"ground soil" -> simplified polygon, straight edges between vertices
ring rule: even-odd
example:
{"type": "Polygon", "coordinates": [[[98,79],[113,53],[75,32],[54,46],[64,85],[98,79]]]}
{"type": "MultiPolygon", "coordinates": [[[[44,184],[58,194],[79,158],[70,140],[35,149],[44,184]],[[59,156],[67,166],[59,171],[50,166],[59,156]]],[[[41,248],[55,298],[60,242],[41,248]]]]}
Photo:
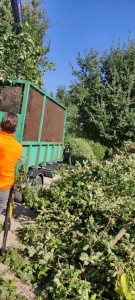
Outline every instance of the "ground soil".
{"type": "MultiPolygon", "coordinates": [[[[9,233],[8,231],[7,244],[7,249],[16,248],[22,248],[23,246],[19,241],[17,235],[18,230],[25,224],[31,223],[34,222],[35,214],[33,211],[28,208],[25,208],[22,204],[16,203],[14,203],[14,208],[12,217],[11,222],[11,227],[9,233]]],[[[36,299],[34,291],[32,290],[32,286],[25,284],[24,284],[18,279],[16,277],[9,269],[8,267],[1,263],[0,264],[0,278],[4,280],[6,279],[9,280],[15,279],[15,283],[14,284],[17,288],[17,292],[22,295],[26,297],[26,299],[32,300],[36,299]]],[[[0,220],[2,223],[4,222],[6,210],[5,210],[1,216],[0,214],[0,220]]],[[[3,237],[3,230],[0,234],[0,246],[1,248],[3,237]]]]}

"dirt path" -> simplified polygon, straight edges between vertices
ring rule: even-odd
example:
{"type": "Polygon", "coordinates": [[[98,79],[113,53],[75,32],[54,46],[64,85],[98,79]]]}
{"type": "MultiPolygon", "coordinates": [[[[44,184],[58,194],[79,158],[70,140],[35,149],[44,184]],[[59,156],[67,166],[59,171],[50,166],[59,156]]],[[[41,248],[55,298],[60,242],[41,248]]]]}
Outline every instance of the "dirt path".
{"type": "MultiPolygon", "coordinates": [[[[21,227],[22,229],[23,225],[28,224],[33,222],[36,215],[33,211],[26,207],[18,203],[14,203],[14,208],[11,223],[11,228],[8,234],[7,245],[7,247],[11,248],[15,248],[20,247],[20,244],[17,238],[17,232],[21,227]]],[[[60,176],[58,175],[57,174],[54,178],[50,178],[44,177],[44,184],[45,188],[49,189],[52,182],[52,181],[57,180],[58,180],[60,176]]],[[[5,218],[5,214],[6,212],[5,210],[1,216],[0,214],[0,220],[3,224],[5,218]]],[[[0,248],[1,246],[3,237],[3,233],[4,232],[0,233],[0,248]]]]}
{"type": "Polygon", "coordinates": [[[0,263],[0,278],[4,280],[14,280],[14,281],[13,285],[17,287],[16,292],[21,295],[26,297],[26,299],[30,300],[34,300],[36,299],[33,289],[32,291],[32,286],[30,285],[24,284],[17,278],[16,277],[10,270],[7,265],[6,267],[4,264],[0,263]]]}
{"type": "MultiPolygon", "coordinates": [[[[12,217],[11,222],[11,226],[10,230],[8,234],[7,243],[7,248],[16,248],[20,247],[20,243],[17,238],[17,233],[20,228],[25,224],[29,224],[29,223],[33,222],[34,219],[36,215],[33,211],[28,208],[26,208],[22,205],[18,203],[14,203],[14,208],[12,217]]],[[[6,209],[1,216],[0,214],[0,221],[4,224],[6,209]]],[[[0,234],[0,245],[2,245],[3,233],[2,231],[0,234]]]]}
{"type": "MultiPolygon", "coordinates": [[[[33,223],[36,216],[36,215],[33,211],[28,208],[24,207],[23,205],[18,203],[14,203],[14,208],[12,217],[11,222],[11,226],[10,230],[8,234],[7,243],[7,249],[10,248],[22,248],[23,246],[20,242],[17,237],[18,230],[22,228],[25,224],[33,223]]],[[[31,300],[37,299],[35,297],[35,295],[33,289],[32,291],[32,286],[26,284],[22,284],[22,282],[17,278],[15,276],[9,269],[8,267],[1,263],[0,264],[0,276],[1,278],[10,280],[15,279],[15,284],[13,284],[17,286],[17,292],[26,297],[26,299],[31,300]]],[[[53,178],[54,179],[45,177],[44,180],[44,184],[45,188],[49,189],[51,184],[53,180],[57,180],[61,176],[57,175],[53,178]]],[[[1,216],[0,214],[0,221],[4,224],[6,209],[1,216]]],[[[0,246],[1,248],[3,237],[3,230],[0,234],[0,246]]]]}
{"type": "MultiPolygon", "coordinates": [[[[28,208],[25,208],[23,205],[16,203],[14,205],[13,215],[11,221],[11,228],[9,232],[8,231],[7,245],[7,249],[10,248],[22,248],[23,246],[19,241],[17,237],[17,233],[20,228],[25,224],[28,224],[33,222],[36,215],[33,211],[28,208]]],[[[9,280],[13,280],[14,278],[15,282],[14,284],[17,288],[17,293],[22,295],[26,297],[26,299],[31,300],[37,299],[35,297],[35,295],[31,285],[24,284],[10,271],[8,267],[1,263],[0,264],[0,278],[9,280]]],[[[1,216],[0,214],[0,220],[3,224],[5,217],[5,210],[1,216]]],[[[1,248],[3,237],[3,230],[0,234],[0,246],[1,248]]]]}

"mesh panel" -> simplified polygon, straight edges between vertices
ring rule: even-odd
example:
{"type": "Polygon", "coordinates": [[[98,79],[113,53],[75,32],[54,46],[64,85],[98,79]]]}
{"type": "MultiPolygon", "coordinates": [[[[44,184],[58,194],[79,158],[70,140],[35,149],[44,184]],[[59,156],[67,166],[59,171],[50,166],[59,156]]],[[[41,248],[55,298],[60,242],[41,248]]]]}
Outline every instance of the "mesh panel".
{"type": "Polygon", "coordinates": [[[27,112],[25,122],[24,132],[23,139],[25,141],[36,141],[38,140],[38,136],[40,123],[42,109],[43,95],[39,92],[38,91],[31,87],[30,90],[28,104],[27,108],[27,112]]]}
{"type": "Polygon", "coordinates": [[[19,86],[1,86],[0,89],[0,111],[9,112],[13,112],[17,114],[21,113],[22,100],[23,94],[23,86],[21,85],[17,85],[19,86]]]}
{"type": "Polygon", "coordinates": [[[48,98],[46,100],[45,114],[44,117],[42,130],[41,141],[52,142],[62,142],[63,135],[64,119],[65,113],[64,109],[52,101],[48,98]]]}

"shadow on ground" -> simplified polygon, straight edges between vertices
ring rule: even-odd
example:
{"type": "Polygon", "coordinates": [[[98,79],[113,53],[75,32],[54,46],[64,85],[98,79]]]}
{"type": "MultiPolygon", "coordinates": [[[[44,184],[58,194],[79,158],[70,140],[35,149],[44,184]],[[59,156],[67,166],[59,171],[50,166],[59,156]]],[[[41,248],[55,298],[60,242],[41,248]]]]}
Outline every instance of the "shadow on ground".
{"type": "Polygon", "coordinates": [[[23,205],[18,203],[14,203],[13,218],[19,220],[21,224],[24,224],[25,222],[27,223],[28,221],[28,223],[34,220],[37,215],[35,212],[27,207],[26,207],[23,205]]]}

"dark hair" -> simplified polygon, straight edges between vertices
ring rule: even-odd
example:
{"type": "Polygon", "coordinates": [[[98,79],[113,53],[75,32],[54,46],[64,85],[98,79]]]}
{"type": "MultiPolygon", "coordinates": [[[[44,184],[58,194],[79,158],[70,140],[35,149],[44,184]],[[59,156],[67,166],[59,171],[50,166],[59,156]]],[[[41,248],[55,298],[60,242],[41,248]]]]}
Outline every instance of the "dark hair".
{"type": "Polygon", "coordinates": [[[8,133],[14,133],[16,130],[18,123],[18,118],[16,114],[12,112],[9,112],[5,113],[5,114],[2,119],[1,126],[2,130],[8,133]]]}

